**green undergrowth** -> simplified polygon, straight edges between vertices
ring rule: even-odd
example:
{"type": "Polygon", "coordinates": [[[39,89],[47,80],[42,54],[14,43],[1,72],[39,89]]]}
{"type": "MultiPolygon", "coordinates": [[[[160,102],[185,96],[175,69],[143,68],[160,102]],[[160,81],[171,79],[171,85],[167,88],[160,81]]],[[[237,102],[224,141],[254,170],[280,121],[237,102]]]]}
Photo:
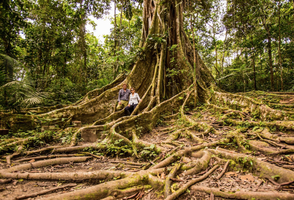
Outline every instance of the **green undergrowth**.
{"type": "MultiPolygon", "coordinates": [[[[118,139],[120,140],[116,140],[111,143],[105,144],[99,143],[97,144],[97,148],[89,147],[85,147],[82,151],[87,152],[94,154],[95,155],[102,156],[117,157],[115,156],[123,157],[136,156],[133,147],[129,145],[127,145],[123,143],[123,139],[118,139]]],[[[152,160],[156,157],[158,156],[158,152],[156,150],[156,145],[152,144],[152,145],[145,147],[137,148],[136,151],[137,157],[141,160],[152,160]]]]}
{"type": "Polygon", "coordinates": [[[8,135],[2,136],[1,135],[0,142],[0,153],[17,151],[17,149],[21,146],[23,147],[23,151],[26,150],[31,150],[31,149],[45,146],[46,144],[63,143],[63,138],[69,136],[67,135],[72,135],[72,131],[62,131],[58,132],[49,130],[45,130],[44,132],[34,131],[36,130],[25,131],[21,131],[14,133],[11,133],[11,131],[8,135]],[[24,141],[12,145],[6,146],[9,143],[16,142],[18,141],[24,141]]]}

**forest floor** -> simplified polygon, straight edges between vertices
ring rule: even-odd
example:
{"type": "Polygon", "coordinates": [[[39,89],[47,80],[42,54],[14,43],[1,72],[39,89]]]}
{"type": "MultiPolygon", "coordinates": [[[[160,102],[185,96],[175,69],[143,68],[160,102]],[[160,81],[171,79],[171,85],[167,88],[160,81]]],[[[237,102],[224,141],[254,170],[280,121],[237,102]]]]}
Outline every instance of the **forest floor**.
{"type": "MultiPolygon", "coordinates": [[[[137,172],[155,165],[169,156],[184,149],[209,144],[216,143],[225,138],[230,134],[236,132],[244,137],[246,142],[242,144],[245,149],[240,148],[238,141],[232,140],[219,143],[215,146],[206,146],[203,151],[193,153],[189,156],[182,156],[179,162],[184,165],[204,158],[203,153],[211,149],[219,149],[233,154],[238,153],[244,158],[240,162],[228,161],[212,155],[205,168],[201,171],[188,175],[181,173],[170,179],[172,181],[171,188],[172,193],[181,188],[190,181],[201,177],[213,168],[217,163],[221,166],[211,172],[208,177],[194,184],[176,199],[226,199],[228,198],[214,196],[213,192],[209,192],[207,188],[213,188],[223,192],[237,193],[242,192],[248,193],[253,192],[294,193],[294,182],[277,183],[279,176],[268,178],[255,174],[252,161],[245,159],[250,156],[259,160],[285,169],[294,170],[294,154],[290,153],[282,154],[273,152],[294,148],[294,130],[280,130],[276,128],[265,128],[261,126],[248,126],[244,125],[234,126],[223,122],[222,117],[227,111],[218,111],[206,105],[202,105],[192,110],[186,110],[185,113],[189,118],[198,123],[204,123],[214,128],[217,132],[209,132],[205,133],[192,127],[188,127],[179,114],[162,116],[153,130],[140,136],[140,140],[148,142],[155,145],[143,149],[138,157],[126,154],[110,147],[107,151],[87,148],[87,143],[80,140],[77,146],[85,146],[82,152],[69,154],[65,152],[56,153],[52,148],[44,154],[44,152],[36,152],[29,155],[16,154],[11,160],[11,164],[7,164],[7,156],[11,155],[11,151],[3,154],[0,164],[0,171],[27,163],[32,166],[15,171],[19,173],[47,173],[94,172],[98,170],[107,170],[123,172],[137,172]],[[75,161],[42,167],[34,167],[34,163],[50,158],[60,158],[85,157],[84,163],[75,161]],[[162,151],[158,155],[154,146],[161,147],[162,151]],[[287,138],[287,145],[283,139],[287,138]]],[[[118,176],[107,180],[92,179],[80,180],[48,180],[44,179],[38,180],[24,180],[26,178],[0,179],[0,199],[6,200],[19,199],[44,199],[52,196],[83,189],[108,181],[113,181],[122,178],[118,176]],[[37,197],[24,197],[35,193],[37,197]],[[44,195],[39,192],[49,192],[44,195]]],[[[261,100],[270,107],[281,110],[294,111],[294,93],[278,93],[250,92],[241,94],[261,100]]],[[[141,199],[145,200],[164,199],[164,189],[158,190],[149,187],[143,187],[130,193],[121,199],[141,199]]],[[[30,151],[52,146],[64,146],[68,144],[60,139],[50,144],[43,143],[38,147],[25,147],[30,151]]],[[[243,115],[231,117],[244,122],[258,121],[244,111],[243,115]]],[[[164,171],[153,176],[159,180],[165,181],[170,171],[167,166],[164,171]]],[[[9,139],[1,138],[1,145],[9,139]]],[[[14,149],[19,148],[14,145],[14,149]]]]}

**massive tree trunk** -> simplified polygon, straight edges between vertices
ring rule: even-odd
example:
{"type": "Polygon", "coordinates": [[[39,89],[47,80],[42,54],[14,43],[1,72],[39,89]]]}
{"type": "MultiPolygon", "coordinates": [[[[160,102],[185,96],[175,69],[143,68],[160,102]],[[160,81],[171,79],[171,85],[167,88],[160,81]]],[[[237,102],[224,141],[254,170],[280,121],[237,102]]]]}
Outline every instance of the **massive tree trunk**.
{"type": "MultiPolygon", "coordinates": [[[[123,83],[127,83],[129,87],[134,87],[140,96],[144,96],[143,102],[138,108],[139,111],[147,110],[159,104],[164,100],[168,99],[188,88],[193,82],[194,60],[192,46],[183,29],[183,16],[184,8],[183,4],[176,1],[171,1],[161,4],[153,0],[145,0],[144,2],[142,35],[141,46],[143,50],[141,57],[135,64],[132,70],[126,79],[120,82],[116,82],[114,87],[106,91],[96,93],[96,97],[87,95],[81,102],[59,110],[55,110],[51,112],[41,115],[41,117],[50,118],[70,118],[73,120],[79,120],[85,123],[92,123],[98,120],[106,117],[113,113],[117,94],[123,83]]],[[[196,51],[197,68],[199,75],[197,82],[197,94],[199,102],[206,102],[208,96],[207,92],[207,88],[215,84],[214,78],[209,70],[203,62],[196,51]]]]}

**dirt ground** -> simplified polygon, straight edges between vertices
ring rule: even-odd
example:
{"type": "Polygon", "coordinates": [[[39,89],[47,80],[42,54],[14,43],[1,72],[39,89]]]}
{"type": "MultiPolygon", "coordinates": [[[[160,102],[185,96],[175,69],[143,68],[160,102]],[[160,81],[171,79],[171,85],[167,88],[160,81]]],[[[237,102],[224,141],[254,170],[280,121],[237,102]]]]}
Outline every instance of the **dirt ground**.
{"type": "MultiPolygon", "coordinates": [[[[161,118],[156,127],[150,132],[141,135],[139,139],[163,147],[164,151],[159,155],[152,155],[150,151],[145,157],[137,158],[131,155],[123,155],[95,150],[89,152],[93,155],[86,162],[62,164],[20,171],[13,173],[46,173],[69,172],[90,172],[100,170],[105,170],[133,172],[137,172],[144,169],[146,165],[153,165],[163,160],[169,155],[182,149],[197,146],[203,144],[194,141],[186,135],[180,133],[176,139],[168,140],[174,132],[186,126],[176,114],[172,118],[161,118]],[[161,159],[155,161],[158,156],[161,159]]],[[[195,184],[195,186],[202,186],[219,189],[220,191],[233,193],[238,192],[273,192],[290,193],[294,194],[294,182],[282,186],[273,179],[259,178],[250,167],[237,165],[233,166],[229,165],[224,174],[220,179],[216,178],[224,171],[224,163],[204,180],[195,184]]],[[[55,188],[65,186],[65,187],[35,197],[23,199],[43,199],[68,192],[85,189],[95,185],[114,180],[97,180],[71,181],[62,181],[13,179],[6,183],[0,183],[0,199],[7,200],[22,199],[23,195],[28,195],[55,188]]],[[[191,129],[191,132],[196,136],[207,143],[217,142],[240,127],[225,124],[220,120],[223,114],[207,108],[203,107],[187,111],[184,113],[196,122],[206,123],[218,131],[218,135],[211,132],[204,134],[200,130],[191,129]]],[[[247,155],[253,155],[258,159],[290,170],[294,170],[294,154],[285,154],[269,155],[268,153],[258,150],[254,150],[247,153],[247,155]]],[[[196,174],[184,176],[180,173],[172,180],[171,191],[175,192],[191,180],[203,175],[218,163],[220,163],[220,158],[212,156],[206,169],[196,174]]],[[[274,150],[283,150],[286,145],[282,140],[276,145],[264,144],[254,133],[254,127],[244,127],[243,133],[252,144],[264,145],[267,151],[274,150]]],[[[6,156],[12,153],[3,154],[0,164],[0,170],[7,169],[25,163],[36,163],[35,157],[44,155],[39,153],[27,156],[15,156],[12,160],[11,166],[6,163],[6,156]],[[25,158],[30,158],[26,161],[22,162],[18,161],[25,158]]],[[[122,199],[141,199],[145,200],[164,199],[164,191],[146,188],[122,199]]],[[[193,186],[191,189],[187,189],[185,193],[178,197],[179,200],[218,199],[225,199],[206,193],[192,190],[193,186]]],[[[276,96],[273,93],[271,97],[259,95],[257,97],[271,105],[272,102],[285,103],[285,110],[292,110],[290,102],[293,96],[276,96]],[[271,101],[265,101],[267,99],[271,99],[271,101]]],[[[239,147],[233,141],[225,144],[220,144],[212,148],[224,148],[232,153],[241,152],[239,147]]],[[[283,139],[283,137],[294,138],[294,130],[281,131],[277,129],[271,129],[270,133],[283,139]]],[[[181,157],[181,163],[189,163],[199,159],[193,156],[181,157]]],[[[166,169],[165,173],[157,174],[156,177],[164,182],[169,173],[166,169]]],[[[57,155],[53,150],[48,155],[57,155]]],[[[49,147],[49,143],[38,148],[49,147]]],[[[81,140],[78,145],[86,145],[81,140]]],[[[243,120],[252,121],[251,117],[243,120]]],[[[249,93],[248,96],[254,97],[254,94],[249,93]]],[[[55,145],[62,145],[61,143],[55,145]]]]}

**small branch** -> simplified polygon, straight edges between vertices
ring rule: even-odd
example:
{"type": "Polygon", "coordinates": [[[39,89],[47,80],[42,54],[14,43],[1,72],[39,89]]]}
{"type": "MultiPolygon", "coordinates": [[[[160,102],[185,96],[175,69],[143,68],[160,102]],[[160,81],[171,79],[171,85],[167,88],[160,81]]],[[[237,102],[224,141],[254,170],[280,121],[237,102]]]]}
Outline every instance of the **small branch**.
{"type": "Polygon", "coordinates": [[[37,153],[41,153],[47,151],[53,150],[53,151],[58,148],[62,148],[64,146],[49,146],[51,147],[47,147],[31,151],[24,152],[25,155],[29,155],[37,153]]]}
{"type": "Polygon", "coordinates": [[[29,161],[34,159],[35,160],[39,160],[52,158],[59,157],[76,157],[83,156],[83,154],[58,154],[54,155],[48,155],[44,156],[30,157],[25,158],[13,161],[16,162],[20,162],[29,161]]]}
{"type": "Polygon", "coordinates": [[[275,181],[270,179],[271,178],[267,178],[271,183],[275,185],[280,187],[280,184],[276,182],[275,181]]]}
{"type": "Polygon", "coordinates": [[[289,181],[291,182],[285,182],[280,184],[280,186],[289,185],[293,183],[294,183],[294,181],[289,181]]]}
{"type": "Polygon", "coordinates": [[[225,165],[222,172],[220,173],[216,179],[220,179],[224,174],[225,173],[230,162],[230,160],[228,160],[225,165]]]}
{"type": "Polygon", "coordinates": [[[90,155],[95,158],[99,159],[103,159],[105,157],[101,156],[98,156],[88,152],[82,152],[88,155],[90,155]]]}
{"type": "Polygon", "coordinates": [[[17,152],[15,152],[12,154],[6,157],[7,163],[9,166],[11,163],[11,159],[15,156],[16,156],[20,155],[23,148],[23,146],[22,146],[18,147],[18,148],[17,152]]]}
{"type": "Polygon", "coordinates": [[[109,161],[112,163],[118,163],[131,165],[140,166],[145,165],[150,163],[136,163],[132,162],[118,161],[109,161]]]}
{"type": "Polygon", "coordinates": [[[8,183],[12,181],[12,179],[0,179],[0,184],[3,184],[8,183]]]}

